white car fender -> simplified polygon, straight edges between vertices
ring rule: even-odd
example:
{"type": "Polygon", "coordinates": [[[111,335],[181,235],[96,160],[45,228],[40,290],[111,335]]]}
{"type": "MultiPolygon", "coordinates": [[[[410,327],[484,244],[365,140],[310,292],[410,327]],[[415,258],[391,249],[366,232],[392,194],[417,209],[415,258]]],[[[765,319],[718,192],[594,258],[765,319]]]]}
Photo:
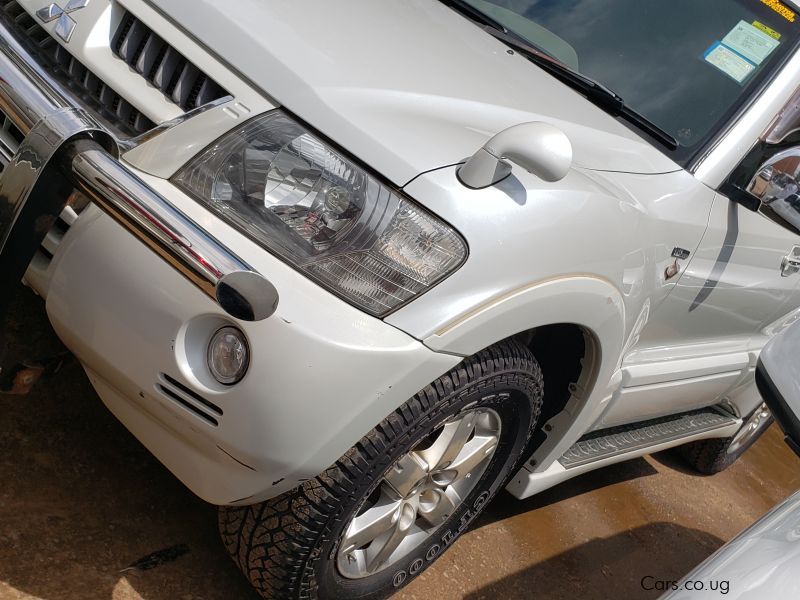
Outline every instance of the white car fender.
{"type": "Polygon", "coordinates": [[[582,434],[601,415],[621,381],[618,374],[625,341],[625,309],[621,293],[609,282],[599,277],[582,274],[575,274],[537,282],[489,301],[454,321],[445,325],[423,341],[426,345],[435,351],[465,355],[470,355],[485,347],[488,339],[498,341],[524,331],[547,325],[569,323],[582,327],[593,339],[593,349],[584,361],[584,374],[579,384],[573,388],[573,396],[564,411],[553,419],[569,429],[550,438],[538,452],[546,464],[549,457],[558,456],[582,434]]]}

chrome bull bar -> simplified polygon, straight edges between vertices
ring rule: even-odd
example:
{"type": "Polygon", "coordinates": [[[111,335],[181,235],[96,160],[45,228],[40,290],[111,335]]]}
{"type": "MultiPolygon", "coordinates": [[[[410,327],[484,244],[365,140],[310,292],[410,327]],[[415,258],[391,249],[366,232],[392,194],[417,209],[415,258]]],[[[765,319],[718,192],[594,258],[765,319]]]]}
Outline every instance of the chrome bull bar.
{"type": "Polygon", "coordinates": [[[0,109],[25,136],[21,146],[0,176],[0,326],[4,320],[9,292],[23,276],[38,247],[76,188],[218,303],[228,314],[237,319],[255,321],[269,318],[277,309],[278,293],[271,283],[161,195],[151,188],[118,159],[118,146],[114,137],[80,106],[80,102],[46,72],[26,48],[26,43],[0,16],[0,109]]]}

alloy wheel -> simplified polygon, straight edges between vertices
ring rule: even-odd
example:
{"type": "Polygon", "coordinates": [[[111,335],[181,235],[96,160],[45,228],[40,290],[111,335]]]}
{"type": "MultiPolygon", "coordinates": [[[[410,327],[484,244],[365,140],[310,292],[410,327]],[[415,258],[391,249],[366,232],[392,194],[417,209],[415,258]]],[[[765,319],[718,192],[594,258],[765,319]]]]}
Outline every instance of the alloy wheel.
{"type": "Polygon", "coordinates": [[[493,409],[479,409],[465,412],[444,423],[415,448],[400,458],[386,473],[376,489],[366,500],[347,527],[340,543],[337,558],[337,565],[341,575],[352,579],[363,578],[385,569],[426,541],[459,507],[475,488],[497,448],[501,431],[501,419],[493,409]]]}

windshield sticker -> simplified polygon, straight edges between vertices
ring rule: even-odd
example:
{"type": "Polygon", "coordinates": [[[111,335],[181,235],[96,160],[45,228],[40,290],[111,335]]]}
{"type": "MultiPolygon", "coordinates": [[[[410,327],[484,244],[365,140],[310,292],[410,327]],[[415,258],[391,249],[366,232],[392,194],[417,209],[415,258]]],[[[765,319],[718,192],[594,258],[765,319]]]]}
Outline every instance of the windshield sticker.
{"type": "Polygon", "coordinates": [[[755,26],[741,20],[732,31],[723,38],[722,43],[730,49],[734,51],[756,65],[759,65],[779,46],[780,42],[755,26]]]}
{"type": "Polygon", "coordinates": [[[704,60],[738,82],[737,83],[742,84],[747,78],[756,69],[755,65],[733,50],[724,45],[720,42],[716,42],[711,47],[704,55],[704,60]]]}
{"type": "Polygon", "coordinates": [[[776,40],[780,40],[781,34],[760,22],[755,20],[752,25],[757,28],[776,40]]]}
{"type": "Polygon", "coordinates": [[[762,4],[764,4],[791,22],[795,22],[796,18],[796,13],[785,6],[778,0],[761,0],[762,4]]]}

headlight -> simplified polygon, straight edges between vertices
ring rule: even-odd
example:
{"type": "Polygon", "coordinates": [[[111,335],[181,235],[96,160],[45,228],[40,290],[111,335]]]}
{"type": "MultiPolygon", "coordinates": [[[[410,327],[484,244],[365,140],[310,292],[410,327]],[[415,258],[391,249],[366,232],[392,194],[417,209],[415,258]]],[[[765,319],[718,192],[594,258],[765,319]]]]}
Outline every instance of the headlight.
{"type": "Polygon", "coordinates": [[[173,178],[173,182],[273,253],[340,296],[376,316],[382,316],[425,291],[461,265],[467,254],[466,244],[452,228],[389,187],[279,110],[254,119],[217,141],[189,163],[173,178]]]}

